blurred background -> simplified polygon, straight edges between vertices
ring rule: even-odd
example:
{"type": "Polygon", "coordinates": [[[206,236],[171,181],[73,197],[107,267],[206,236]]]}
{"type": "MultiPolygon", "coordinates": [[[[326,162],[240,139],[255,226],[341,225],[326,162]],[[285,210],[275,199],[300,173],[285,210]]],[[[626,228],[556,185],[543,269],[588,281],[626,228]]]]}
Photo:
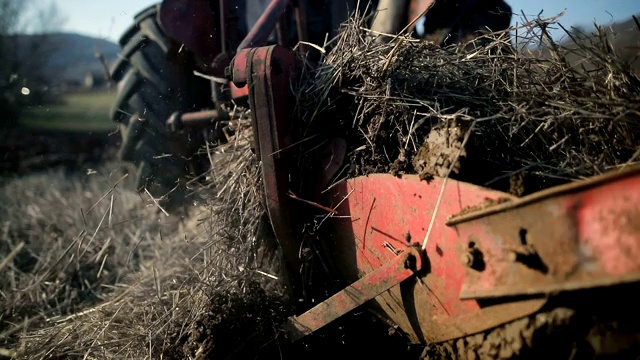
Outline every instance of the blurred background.
{"type": "MultiPolygon", "coordinates": [[[[118,55],[118,37],[131,25],[134,15],[156,1],[150,0],[105,1],[91,0],[0,0],[0,130],[3,136],[0,142],[1,174],[23,173],[36,169],[59,165],[74,168],[80,163],[99,161],[110,154],[120,138],[115,124],[108,119],[109,108],[115,96],[114,85],[107,80],[105,71],[118,55]]],[[[618,36],[613,43],[628,53],[630,59],[638,54],[639,33],[631,15],[640,13],[640,2],[633,0],[600,1],[596,0],[547,0],[543,1],[509,0],[514,13],[513,25],[521,23],[525,17],[565,15],[560,20],[565,27],[592,30],[594,23],[610,27],[618,36]]],[[[565,31],[557,26],[548,30],[559,42],[566,38],[565,31]]],[[[260,8],[252,8],[255,17],[259,14],[260,8]]],[[[263,8],[269,1],[262,0],[263,8]]]]}

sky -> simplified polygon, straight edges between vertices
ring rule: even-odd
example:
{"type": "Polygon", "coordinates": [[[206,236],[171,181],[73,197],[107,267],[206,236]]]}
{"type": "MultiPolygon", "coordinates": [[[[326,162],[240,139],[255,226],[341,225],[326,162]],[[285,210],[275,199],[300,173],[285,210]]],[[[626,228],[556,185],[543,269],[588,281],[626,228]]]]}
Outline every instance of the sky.
{"type": "MultiPolygon", "coordinates": [[[[131,23],[135,14],[149,5],[157,2],[153,0],[57,0],[58,5],[67,18],[64,30],[116,41],[119,37],[131,23]]],[[[627,20],[633,14],[640,14],[640,0],[506,0],[517,15],[522,11],[528,16],[534,16],[544,10],[543,15],[552,16],[567,10],[560,22],[565,26],[582,25],[590,26],[594,21],[601,25],[605,25],[613,21],[627,20]]],[[[514,22],[520,20],[519,16],[514,16],[514,22]]]]}
{"type": "Polygon", "coordinates": [[[110,40],[115,42],[126,29],[126,28],[132,24],[134,16],[140,11],[157,2],[152,0],[57,0],[57,4],[60,9],[66,16],[66,23],[62,31],[74,32],[110,40]]]}

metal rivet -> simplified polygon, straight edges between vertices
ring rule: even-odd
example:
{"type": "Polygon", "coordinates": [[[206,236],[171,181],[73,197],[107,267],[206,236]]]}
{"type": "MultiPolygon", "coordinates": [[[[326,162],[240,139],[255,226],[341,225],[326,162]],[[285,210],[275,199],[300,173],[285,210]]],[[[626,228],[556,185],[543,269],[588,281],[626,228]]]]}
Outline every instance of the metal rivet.
{"type": "Polygon", "coordinates": [[[472,266],[474,261],[474,257],[472,252],[466,252],[462,254],[460,258],[461,261],[464,266],[470,267],[472,266]]]}

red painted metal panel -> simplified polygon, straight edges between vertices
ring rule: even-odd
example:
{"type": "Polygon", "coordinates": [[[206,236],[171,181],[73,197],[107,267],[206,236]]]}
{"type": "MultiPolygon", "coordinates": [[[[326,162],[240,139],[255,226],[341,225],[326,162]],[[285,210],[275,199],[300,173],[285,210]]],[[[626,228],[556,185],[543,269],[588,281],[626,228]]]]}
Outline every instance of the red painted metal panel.
{"type": "MultiPolygon", "coordinates": [[[[510,198],[504,194],[449,179],[426,248],[428,273],[415,285],[404,289],[397,287],[375,299],[379,307],[416,342],[445,340],[481,331],[538,310],[544,303],[545,296],[517,302],[505,297],[516,295],[542,295],[567,290],[591,288],[640,280],[640,166],[624,172],[611,174],[553,189],[521,199],[513,198],[495,205],[497,198],[510,198]],[[493,298],[492,305],[480,305],[479,298],[493,298]]],[[[331,190],[331,205],[341,204],[338,208],[338,218],[326,220],[324,247],[341,274],[354,281],[387,262],[411,243],[422,243],[444,181],[437,178],[428,183],[411,176],[397,178],[387,175],[376,174],[349,180],[331,190]]]]}
{"type": "Polygon", "coordinates": [[[290,159],[283,155],[282,150],[291,145],[292,141],[287,125],[289,108],[292,96],[290,89],[291,76],[297,71],[297,59],[291,51],[281,46],[271,46],[247,49],[239,52],[232,62],[233,70],[233,81],[244,86],[248,90],[256,154],[261,160],[267,208],[276,237],[282,249],[284,258],[290,274],[292,296],[300,296],[297,293],[301,279],[294,275],[299,273],[300,265],[298,240],[294,234],[300,225],[296,220],[295,206],[288,195],[290,190],[289,176],[292,170],[290,159]]]}
{"type": "Polygon", "coordinates": [[[231,63],[231,75],[232,81],[230,84],[230,91],[232,99],[236,100],[241,98],[245,98],[249,96],[249,89],[247,85],[247,81],[251,74],[250,62],[253,58],[253,53],[254,49],[243,49],[233,59],[231,63]]]}
{"type": "MultiPolygon", "coordinates": [[[[401,251],[414,242],[422,244],[443,183],[442,179],[437,178],[428,183],[413,176],[408,176],[402,179],[389,175],[376,174],[349,180],[337,200],[341,200],[341,196],[351,193],[343,205],[338,210],[341,215],[349,214],[356,247],[355,260],[361,274],[367,273],[396,257],[393,250],[401,251]],[[406,241],[408,235],[412,241],[406,241]]],[[[470,309],[478,309],[476,302],[461,302],[458,297],[465,271],[460,262],[460,246],[455,230],[444,225],[448,217],[458,213],[467,207],[474,206],[488,198],[494,200],[503,197],[509,198],[509,195],[463,183],[450,181],[446,188],[426,250],[430,262],[431,276],[443,279],[439,284],[444,292],[439,297],[446,311],[451,314],[457,314],[470,309]]],[[[341,222],[345,220],[334,220],[341,222]]]]}
{"type": "Polygon", "coordinates": [[[578,183],[554,189],[506,204],[488,213],[471,214],[453,221],[462,238],[474,243],[485,264],[483,271],[468,269],[465,282],[461,292],[462,298],[491,298],[527,294],[542,294],[609,285],[640,280],[640,166],[625,172],[592,179],[586,183],[578,183]]]}
{"type": "MultiPolygon", "coordinates": [[[[510,195],[449,179],[447,183],[426,250],[426,274],[420,276],[420,281],[393,288],[375,299],[377,306],[415,342],[440,341],[463,336],[492,327],[536,311],[544,304],[544,300],[535,300],[484,307],[474,300],[461,300],[459,296],[466,273],[466,267],[460,259],[467,250],[467,243],[460,240],[455,229],[445,225],[447,218],[488,200],[495,201],[501,198],[511,199],[510,195]]],[[[395,177],[387,174],[375,174],[348,180],[330,189],[330,207],[340,204],[337,216],[326,220],[323,225],[323,244],[331,262],[348,282],[353,282],[393,259],[397,254],[415,242],[422,245],[444,181],[438,177],[429,182],[422,181],[416,176],[395,177]]]]}
{"type": "Polygon", "coordinates": [[[570,211],[576,208],[575,217],[577,223],[579,240],[584,247],[589,249],[592,255],[596,258],[603,273],[614,276],[625,275],[640,271],[640,173],[634,177],[626,179],[564,199],[564,207],[567,215],[571,215],[570,211]]]}

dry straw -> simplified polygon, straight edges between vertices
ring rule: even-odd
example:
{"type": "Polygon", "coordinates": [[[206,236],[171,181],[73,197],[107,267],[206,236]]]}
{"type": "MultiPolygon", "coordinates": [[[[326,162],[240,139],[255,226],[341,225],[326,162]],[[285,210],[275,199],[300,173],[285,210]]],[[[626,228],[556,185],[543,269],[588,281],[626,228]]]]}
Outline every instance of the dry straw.
{"type": "Polygon", "coordinates": [[[406,36],[396,36],[385,42],[376,41],[379,36],[366,29],[365,18],[355,17],[346,22],[323,63],[300,88],[298,111],[301,119],[302,137],[343,136],[348,138],[351,150],[349,162],[351,176],[375,172],[412,173],[425,177],[450,175],[457,179],[512,192],[520,195],[565,182],[594,175],[637,162],[640,143],[640,80],[632,69],[632,59],[622,58],[612,44],[615,34],[600,26],[591,34],[572,31],[568,42],[556,43],[548,34],[549,27],[558,26],[555,18],[533,20],[503,33],[492,34],[478,40],[483,46],[474,45],[442,47],[406,36]],[[476,124],[465,147],[460,146],[472,124],[476,124]]]}
{"type": "Polygon", "coordinates": [[[206,187],[190,184],[200,203],[189,211],[181,223],[166,217],[153,200],[114,186],[118,177],[102,175],[106,168],[86,180],[80,175],[69,177],[55,173],[15,181],[4,187],[1,194],[4,229],[2,253],[11,256],[11,265],[3,265],[1,281],[0,347],[7,354],[26,359],[62,358],[114,359],[201,358],[232,355],[242,359],[245,351],[254,352],[277,338],[284,314],[285,302],[279,280],[278,254],[268,242],[260,240],[270,238],[264,222],[258,167],[248,144],[251,134],[238,130],[234,141],[210,154],[213,167],[206,187]]]}

